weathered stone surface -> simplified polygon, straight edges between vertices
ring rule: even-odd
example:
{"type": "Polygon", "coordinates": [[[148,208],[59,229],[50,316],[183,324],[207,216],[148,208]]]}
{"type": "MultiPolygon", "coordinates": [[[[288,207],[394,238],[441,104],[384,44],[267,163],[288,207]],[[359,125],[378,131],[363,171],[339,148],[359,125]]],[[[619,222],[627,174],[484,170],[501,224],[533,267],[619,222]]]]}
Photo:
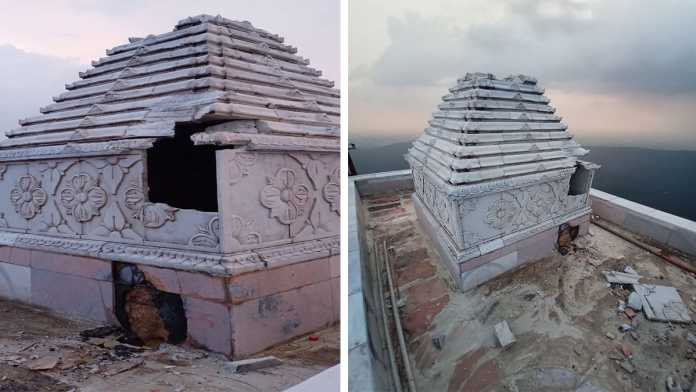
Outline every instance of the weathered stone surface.
{"type": "Polygon", "coordinates": [[[99,281],[78,276],[58,273],[38,269],[31,272],[31,303],[69,316],[101,322],[110,323],[115,321],[113,314],[113,284],[109,282],[99,281]]]}
{"type": "Polygon", "coordinates": [[[488,390],[498,382],[498,367],[495,360],[488,361],[481,364],[479,363],[486,353],[486,350],[481,348],[466,354],[459,359],[450,380],[448,391],[451,392],[474,391],[484,391],[488,390]]]}
{"type": "MultiPolygon", "coordinates": [[[[510,245],[589,213],[589,192],[596,165],[577,160],[588,152],[577,144],[553,109],[533,78],[515,76],[499,79],[492,74],[466,74],[451,90],[421,137],[415,141],[406,158],[411,166],[416,197],[415,201],[420,216],[424,216],[426,229],[442,257],[452,264],[447,266],[466,289],[477,285],[497,275],[492,272],[480,273],[466,272],[485,264],[480,258],[475,266],[456,268],[471,259],[506,248],[505,254],[511,254],[510,245]]],[[[516,266],[516,260],[504,265],[503,271],[516,266]]],[[[544,256],[530,251],[525,257],[544,256]]],[[[503,255],[494,257],[501,261],[503,255]]]]}
{"type": "Polygon", "coordinates": [[[285,341],[294,336],[310,332],[332,323],[334,315],[334,305],[332,301],[332,290],[330,281],[325,281],[284,292],[255,299],[234,306],[232,313],[232,324],[234,328],[235,355],[240,356],[250,355],[272,345],[285,341]]]}
{"type": "Polygon", "coordinates": [[[12,300],[28,303],[31,301],[31,271],[29,267],[0,262],[0,297],[6,298],[12,300]]]}
{"type": "Polygon", "coordinates": [[[231,309],[229,305],[209,301],[191,297],[184,296],[183,299],[186,312],[188,336],[189,341],[193,346],[201,347],[230,356],[235,355],[233,340],[233,327],[231,317],[231,309]]]}

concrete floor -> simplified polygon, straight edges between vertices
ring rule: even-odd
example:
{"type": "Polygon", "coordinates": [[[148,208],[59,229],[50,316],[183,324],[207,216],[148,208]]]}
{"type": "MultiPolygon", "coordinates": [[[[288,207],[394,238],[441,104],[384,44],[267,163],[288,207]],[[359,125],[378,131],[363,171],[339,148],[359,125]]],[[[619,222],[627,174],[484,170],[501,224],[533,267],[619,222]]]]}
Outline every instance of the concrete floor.
{"type": "Polygon", "coordinates": [[[92,324],[68,320],[15,303],[0,300],[0,391],[122,391],[126,392],[179,391],[282,391],[305,380],[338,363],[340,334],[338,325],[314,334],[319,340],[309,340],[306,336],[276,347],[257,356],[273,355],[284,361],[281,366],[236,375],[230,370],[229,363],[224,357],[199,350],[175,346],[164,346],[159,349],[147,349],[128,358],[119,357],[112,338],[85,340],[79,337],[79,332],[96,326],[92,324]],[[30,370],[43,362],[56,363],[49,371],[30,370]]]}
{"type": "Polygon", "coordinates": [[[501,276],[467,293],[456,291],[448,272],[444,269],[420,228],[409,194],[390,194],[363,199],[368,218],[368,243],[383,238],[394,248],[395,256],[391,261],[403,306],[401,316],[408,341],[409,357],[416,374],[418,390],[443,391],[664,391],[667,377],[672,376],[686,390],[695,383],[696,347],[685,339],[688,332],[696,334],[695,324],[674,324],[648,321],[641,313],[632,320],[617,309],[620,299],[625,301],[630,291],[620,287],[608,287],[601,270],[622,270],[628,264],[644,277],[640,282],[675,286],[693,316],[696,309],[696,278],[596,225],[591,226],[590,235],[576,240],[573,250],[566,256],[556,254],[501,276]],[[493,327],[504,319],[508,322],[517,342],[505,349],[498,347],[493,327]],[[635,334],[620,332],[620,325],[634,322],[635,334]],[[438,349],[432,341],[442,336],[443,346],[438,349]]]}

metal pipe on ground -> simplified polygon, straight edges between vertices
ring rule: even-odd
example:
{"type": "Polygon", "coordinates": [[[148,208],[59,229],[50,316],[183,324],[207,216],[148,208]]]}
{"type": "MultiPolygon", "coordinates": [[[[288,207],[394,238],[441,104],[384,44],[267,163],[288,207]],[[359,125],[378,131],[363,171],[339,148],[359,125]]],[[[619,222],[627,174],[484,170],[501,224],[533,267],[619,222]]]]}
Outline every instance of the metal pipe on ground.
{"type": "Polygon", "coordinates": [[[397,392],[402,392],[402,387],[400,378],[397,367],[396,359],[392,342],[388,335],[389,327],[389,323],[387,313],[385,307],[383,295],[385,288],[382,279],[381,257],[382,247],[378,246],[374,250],[378,290],[380,297],[378,301],[377,301],[380,311],[386,336],[386,344],[389,358],[391,365],[391,373],[395,388],[397,392]]]}
{"type": "Polygon", "coordinates": [[[390,298],[395,321],[395,325],[400,346],[408,383],[411,392],[416,392],[416,387],[414,378],[409,359],[401,323],[394,285],[391,271],[391,267],[389,259],[389,251],[385,240],[382,244],[385,256],[385,262],[390,294],[390,298]]]}
{"type": "Polygon", "coordinates": [[[661,258],[671,264],[683,270],[696,274],[696,268],[680,258],[674,255],[668,253],[664,250],[658,248],[658,250],[624,234],[600,220],[593,219],[593,223],[615,235],[661,258]]]}

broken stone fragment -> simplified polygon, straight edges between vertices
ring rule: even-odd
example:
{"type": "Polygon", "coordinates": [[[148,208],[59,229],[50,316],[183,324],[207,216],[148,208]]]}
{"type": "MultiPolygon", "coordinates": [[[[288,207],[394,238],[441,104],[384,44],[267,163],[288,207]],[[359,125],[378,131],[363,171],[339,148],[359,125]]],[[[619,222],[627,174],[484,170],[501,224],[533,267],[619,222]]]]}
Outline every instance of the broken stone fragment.
{"type": "Polygon", "coordinates": [[[443,350],[442,349],[444,346],[445,339],[445,335],[443,334],[439,334],[437,335],[432,337],[432,341],[434,346],[439,350],[443,350]]]}
{"type": "Polygon", "coordinates": [[[629,295],[628,300],[628,306],[633,309],[639,312],[642,308],[642,300],[639,294],[635,292],[633,292],[629,295]]]}
{"type": "Polygon", "coordinates": [[[243,373],[247,372],[281,365],[282,363],[278,358],[271,356],[265,357],[248,359],[230,362],[224,366],[232,373],[243,373]]]}
{"type": "Polygon", "coordinates": [[[510,345],[516,341],[516,340],[509,327],[507,321],[503,321],[495,325],[494,330],[495,328],[495,333],[500,344],[502,348],[504,348],[510,345]]]}
{"type": "Polygon", "coordinates": [[[621,366],[627,373],[632,374],[635,372],[635,367],[628,361],[630,360],[626,360],[621,363],[621,366]]]}
{"type": "Polygon", "coordinates": [[[666,380],[666,387],[668,392],[684,392],[680,384],[675,380],[674,380],[672,376],[668,376],[666,380]]]}

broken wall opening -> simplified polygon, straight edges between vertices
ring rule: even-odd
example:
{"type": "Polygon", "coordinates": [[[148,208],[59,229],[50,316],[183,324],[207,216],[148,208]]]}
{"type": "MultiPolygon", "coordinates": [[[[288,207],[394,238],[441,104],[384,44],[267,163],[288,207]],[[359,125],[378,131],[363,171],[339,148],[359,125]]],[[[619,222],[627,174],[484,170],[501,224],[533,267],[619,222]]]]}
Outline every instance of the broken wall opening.
{"type": "Polygon", "coordinates": [[[576,164],[576,169],[570,179],[568,195],[573,196],[584,194],[589,192],[592,176],[592,170],[587,169],[584,165],[576,164]]]}
{"type": "Polygon", "coordinates": [[[149,192],[149,201],[155,203],[163,203],[177,208],[211,212],[218,212],[215,146],[195,146],[190,138],[191,134],[201,131],[200,126],[190,125],[176,125],[175,137],[158,140],[147,153],[147,180],[149,192]]]}
{"type": "Polygon", "coordinates": [[[173,344],[183,343],[188,336],[186,316],[181,295],[161,291],[145,279],[144,275],[135,265],[122,263],[115,263],[115,314],[122,327],[136,337],[142,344],[153,347],[165,342],[173,344]]]}

